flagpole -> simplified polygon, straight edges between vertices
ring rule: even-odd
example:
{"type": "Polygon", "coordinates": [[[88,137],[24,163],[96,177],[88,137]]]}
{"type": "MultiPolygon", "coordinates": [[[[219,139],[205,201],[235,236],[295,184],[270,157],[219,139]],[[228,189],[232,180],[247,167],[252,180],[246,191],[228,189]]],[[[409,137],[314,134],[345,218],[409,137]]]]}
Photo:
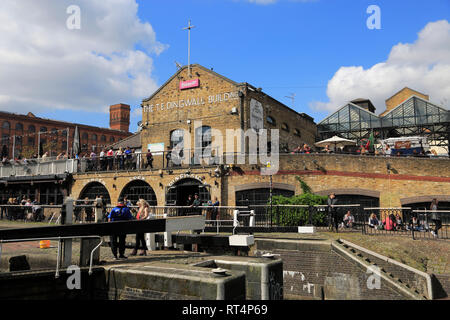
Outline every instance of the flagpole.
{"type": "Polygon", "coordinates": [[[41,133],[39,130],[38,135],[38,152],[37,155],[39,159],[40,156],[40,133],[41,133]]]}

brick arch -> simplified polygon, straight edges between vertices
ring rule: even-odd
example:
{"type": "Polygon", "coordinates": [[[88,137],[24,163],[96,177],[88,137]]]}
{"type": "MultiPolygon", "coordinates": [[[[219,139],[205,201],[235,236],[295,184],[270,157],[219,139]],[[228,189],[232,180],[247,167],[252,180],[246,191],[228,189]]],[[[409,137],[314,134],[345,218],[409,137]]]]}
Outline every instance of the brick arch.
{"type": "Polygon", "coordinates": [[[337,195],[359,195],[372,197],[376,198],[380,198],[380,192],[378,191],[366,189],[354,188],[333,188],[335,189],[330,189],[313,192],[318,195],[328,196],[329,194],[334,193],[337,195]]]}
{"type": "Polygon", "coordinates": [[[140,199],[138,198],[144,198],[152,206],[157,205],[157,198],[155,189],[150,185],[147,181],[139,179],[135,179],[130,181],[124,186],[120,192],[119,198],[126,196],[128,196],[129,200],[132,201],[133,205],[140,199]],[[148,193],[134,193],[141,188],[148,193]]]}
{"type": "MultiPolygon", "coordinates": [[[[270,188],[270,183],[268,182],[258,182],[256,183],[251,183],[235,186],[235,192],[240,191],[255,189],[270,188]]],[[[274,182],[272,186],[274,190],[275,189],[281,189],[285,190],[294,191],[295,193],[295,186],[290,184],[280,183],[274,182]]]]}
{"type": "Polygon", "coordinates": [[[430,202],[432,201],[432,199],[436,198],[438,202],[450,202],[450,195],[427,195],[425,196],[418,196],[401,198],[400,201],[402,206],[415,203],[430,202]]]}

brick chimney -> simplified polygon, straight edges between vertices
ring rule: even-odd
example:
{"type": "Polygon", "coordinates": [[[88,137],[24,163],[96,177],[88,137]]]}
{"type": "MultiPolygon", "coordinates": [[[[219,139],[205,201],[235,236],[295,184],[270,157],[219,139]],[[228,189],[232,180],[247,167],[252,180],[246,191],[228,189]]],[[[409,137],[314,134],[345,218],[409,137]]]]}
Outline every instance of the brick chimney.
{"type": "Polygon", "coordinates": [[[129,105],[120,103],[120,104],[111,105],[110,108],[110,128],[116,130],[124,131],[125,132],[129,132],[130,118],[130,107],[129,105]]]}

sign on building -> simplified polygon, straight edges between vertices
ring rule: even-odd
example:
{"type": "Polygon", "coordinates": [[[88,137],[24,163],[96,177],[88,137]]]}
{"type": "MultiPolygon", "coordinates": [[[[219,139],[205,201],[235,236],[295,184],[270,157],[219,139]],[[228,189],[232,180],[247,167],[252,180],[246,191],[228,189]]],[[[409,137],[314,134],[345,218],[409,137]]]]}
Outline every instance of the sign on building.
{"type": "Polygon", "coordinates": [[[258,101],[254,99],[251,99],[250,104],[250,127],[258,132],[261,129],[263,129],[263,109],[262,104],[258,101]]]}

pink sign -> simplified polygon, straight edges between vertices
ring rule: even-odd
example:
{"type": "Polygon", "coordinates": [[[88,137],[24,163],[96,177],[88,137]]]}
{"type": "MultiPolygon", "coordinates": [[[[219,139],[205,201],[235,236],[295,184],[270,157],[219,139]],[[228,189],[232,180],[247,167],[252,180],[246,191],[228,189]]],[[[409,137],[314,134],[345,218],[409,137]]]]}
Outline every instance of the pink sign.
{"type": "Polygon", "coordinates": [[[180,90],[192,88],[199,87],[199,78],[185,81],[180,81],[180,90]]]}

